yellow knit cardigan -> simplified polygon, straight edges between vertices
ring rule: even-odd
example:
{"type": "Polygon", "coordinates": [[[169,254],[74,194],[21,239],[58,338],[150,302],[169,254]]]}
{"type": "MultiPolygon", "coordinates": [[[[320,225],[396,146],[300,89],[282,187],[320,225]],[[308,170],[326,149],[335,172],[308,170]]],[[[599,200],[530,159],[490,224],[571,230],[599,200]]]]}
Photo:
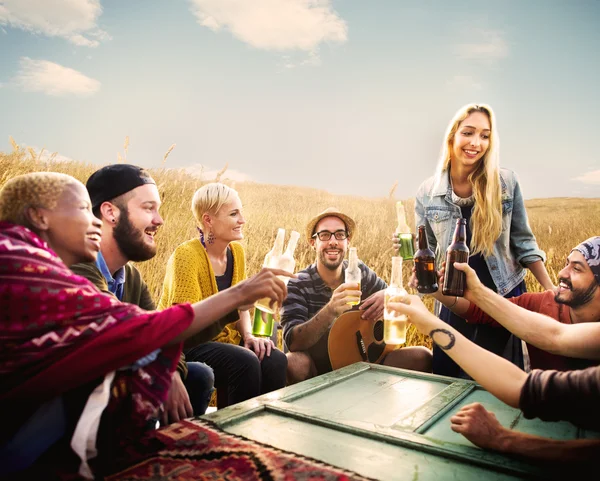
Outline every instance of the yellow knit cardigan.
{"type": "MultiPolygon", "coordinates": [[[[199,239],[193,239],[178,246],[169,259],[163,286],[163,291],[157,309],[164,309],[173,305],[187,302],[194,303],[200,301],[218,293],[216,278],[206,250],[202,245],[199,239]]],[[[232,279],[232,286],[246,278],[245,255],[242,245],[237,242],[232,242],[228,245],[232,251],[234,262],[234,267],[232,279]]],[[[235,344],[239,344],[241,336],[234,323],[229,323],[212,341],[235,344]]]]}

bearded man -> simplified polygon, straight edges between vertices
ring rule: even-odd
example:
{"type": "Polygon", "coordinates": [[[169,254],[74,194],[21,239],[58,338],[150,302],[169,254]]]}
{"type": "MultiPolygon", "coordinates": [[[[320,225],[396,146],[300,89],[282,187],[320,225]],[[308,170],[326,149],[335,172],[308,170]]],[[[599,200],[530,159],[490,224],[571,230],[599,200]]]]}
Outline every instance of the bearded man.
{"type": "MultiPolygon", "coordinates": [[[[382,318],[384,306],[384,290],[388,285],[363,263],[359,263],[362,277],[360,285],[344,282],[348,261],[343,260],[356,230],[356,223],[352,218],[334,208],[329,208],[309,221],[306,230],[307,241],[316,252],[316,262],[298,273],[296,278],[288,282],[288,295],[282,306],[281,324],[284,332],[284,339],[289,350],[287,375],[288,383],[292,384],[331,371],[332,367],[328,352],[329,332],[336,318],[353,307],[349,303],[357,298],[364,299],[358,307],[362,312],[362,319],[376,321],[382,318]]],[[[382,359],[380,364],[431,373],[431,351],[423,346],[412,346],[394,350],[382,359]]]]}
{"type": "MultiPolygon", "coordinates": [[[[142,262],[153,258],[157,251],[155,236],[164,222],[159,213],[161,199],[155,182],[145,169],[129,164],[112,164],[104,167],[92,174],[86,184],[91,200],[94,215],[102,220],[102,231],[101,248],[95,263],[77,264],[71,267],[74,272],[86,278],[102,291],[112,294],[122,301],[137,305],[146,310],[156,310],[155,303],[139,271],[129,261],[142,262]]],[[[163,425],[194,415],[202,415],[206,411],[214,386],[214,375],[212,369],[204,363],[194,362],[186,363],[183,353],[174,376],[163,416],[163,425]]]]}
{"type": "MultiPolygon", "coordinates": [[[[552,291],[526,293],[507,300],[512,303],[531,311],[546,315],[563,324],[576,324],[600,321],[600,236],[594,236],[574,247],[566,258],[565,266],[558,274],[558,287],[552,291]]],[[[466,299],[470,296],[465,292],[465,298],[443,295],[440,290],[433,296],[471,324],[484,324],[501,325],[526,342],[532,369],[565,371],[585,369],[599,364],[597,359],[577,359],[555,353],[556,348],[549,348],[550,352],[539,347],[540,343],[536,336],[535,327],[517,318],[512,318],[502,314],[504,310],[489,306],[489,299],[485,305],[479,299],[473,302],[466,299]]],[[[497,303],[497,296],[487,296],[492,300],[497,303]]]]}

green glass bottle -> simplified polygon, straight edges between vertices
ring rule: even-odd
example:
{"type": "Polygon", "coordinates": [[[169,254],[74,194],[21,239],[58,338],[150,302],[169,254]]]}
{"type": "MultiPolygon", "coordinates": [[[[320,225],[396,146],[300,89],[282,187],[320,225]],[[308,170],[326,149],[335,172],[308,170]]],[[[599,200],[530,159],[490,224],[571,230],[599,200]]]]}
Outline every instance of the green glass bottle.
{"type": "Polygon", "coordinates": [[[414,254],[414,237],[406,221],[405,211],[401,201],[396,202],[398,224],[395,233],[398,238],[399,244],[398,256],[405,260],[413,260],[414,254]]]}
{"type": "Polygon", "coordinates": [[[271,337],[273,333],[274,323],[273,314],[264,311],[258,308],[255,308],[254,313],[253,327],[252,334],[258,337],[271,337]]]}

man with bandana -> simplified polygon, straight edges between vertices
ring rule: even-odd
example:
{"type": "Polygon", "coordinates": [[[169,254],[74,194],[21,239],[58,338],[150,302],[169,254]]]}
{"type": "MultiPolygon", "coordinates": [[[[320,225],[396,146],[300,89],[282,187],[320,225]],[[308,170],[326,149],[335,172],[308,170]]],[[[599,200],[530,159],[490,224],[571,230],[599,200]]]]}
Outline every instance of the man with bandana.
{"type": "MultiPolygon", "coordinates": [[[[526,419],[539,418],[546,421],[569,421],[582,428],[600,431],[600,365],[600,318],[600,235],[584,241],[572,250],[568,257],[566,266],[559,274],[559,288],[555,293],[529,294],[535,296],[544,296],[539,312],[523,309],[518,299],[505,299],[483,286],[473,269],[466,264],[455,263],[455,267],[466,273],[465,299],[459,299],[458,303],[465,304],[468,312],[493,319],[526,342],[530,351],[538,350],[556,358],[572,362],[586,358],[583,364],[593,366],[577,370],[550,370],[535,369],[528,374],[504,359],[477,346],[432,314],[417,296],[408,296],[405,302],[390,306],[393,310],[406,315],[420,332],[427,335],[475,380],[491,393],[510,406],[520,408],[526,419]],[[551,317],[543,314],[560,312],[551,317]]],[[[462,407],[450,420],[452,429],[463,435],[477,446],[533,460],[570,464],[568,469],[587,470],[590,466],[587,461],[595,462],[600,451],[600,439],[559,440],[546,438],[513,430],[501,425],[496,416],[479,403],[473,403],[462,407]]]]}
{"type": "MultiPolygon", "coordinates": [[[[563,324],[575,324],[600,321],[600,235],[588,239],[572,249],[566,261],[566,265],[558,274],[558,289],[539,293],[528,293],[507,300],[528,310],[544,314],[563,324]]],[[[526,341],[532,369],[552,369],[560,371],[582,369],[599,364],[597,360],[583,359],[576,359],[567,355],[558,355],[555,350],[548,351],[539,347],[538,334],[525,322],[507,316],[503,310],[495,307],[487,308],[493,299],[498,306],[496,296],[487,295],[476,299],[470,298],[468,292],[463,299],[452,296],[443,296],[440,291],[433,296],[471,324],[501,324],[516,336],[526,341]]]]}
{"type": "MultiPolygon", "coordinates": [[[[146,170],[130,164],[112,164],[104,167],[92,174],[86,184],[92,204],[94,215],[102,220],[102,231],[101,248],[95,263],[77,264],[71,267],[74,272],[86,278],[102,291],[113,294],[121,301],[137,305],[146,310],[156,310],[155,304],[139,271],[129,261],[142,262],[155,257],[157,249],[155,235],[164,222],[159,213],[161,199],[155,182],[146,170]]],[[[186,417],[204,414],[213,391],[214,375],[210,367],[200,362],[186,362],[182,353],[171,387],[163,416],[163,425],[169,422],[176,422],[186,417]]]]}

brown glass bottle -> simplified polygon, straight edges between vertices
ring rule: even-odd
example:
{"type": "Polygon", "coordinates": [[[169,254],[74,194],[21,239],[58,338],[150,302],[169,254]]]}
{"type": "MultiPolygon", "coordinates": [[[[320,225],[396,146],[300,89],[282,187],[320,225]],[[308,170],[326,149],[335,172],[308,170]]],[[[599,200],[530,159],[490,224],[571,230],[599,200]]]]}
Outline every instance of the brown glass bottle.
{"type": "Polygon", "coordinates": [[[457,219],[455,231],[453,237],[453,242],[447,250],[446,257],[445,275],[442,293],[447,296],[455,296],[462,297],[464,293],[466,276],[465,273],[454,268],[454,262],[459,262],[464,263],[468,262],[469,254],[469,249],[466,243],[466,218],[457,219]]]}
{"type": "Polygon", "coordinates": [[[414,264],[416,272],[417,284],[417,292],[424,294],[438,292],[437,274],[435,268],[435,257],[434,253],[429,247],[424,225],[420,225],[418,228],[418,250],[414,256],[414,264]]]}

